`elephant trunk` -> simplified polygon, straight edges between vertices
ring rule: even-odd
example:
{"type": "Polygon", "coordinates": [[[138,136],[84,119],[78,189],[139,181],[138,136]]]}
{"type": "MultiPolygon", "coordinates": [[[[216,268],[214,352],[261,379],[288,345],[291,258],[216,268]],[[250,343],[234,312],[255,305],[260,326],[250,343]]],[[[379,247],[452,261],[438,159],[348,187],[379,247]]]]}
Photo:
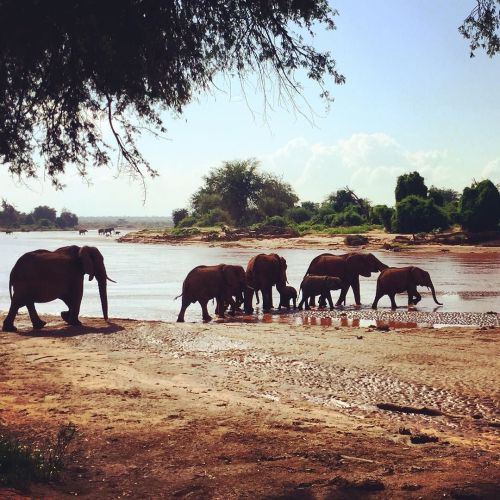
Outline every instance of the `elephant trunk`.
{"type": "Polygon", "coordinates": [[[104,276],[100,275],[97,279],[97,283],[99,287],[99,295],[101,299],[102,314],[105,320],[109,319],[108,318],[108,305],[107,282],[106,284],[107,279],[106,272],[104,272],[104,276]]]}
{"type": "Polygon", "coordinates": [[[433,298],[436,304],[440,305],[444,305],[438,301],[436,297],[435,290],[433,285],[431,281],[429,289],[430,288],[431,290],[433,298]]]}

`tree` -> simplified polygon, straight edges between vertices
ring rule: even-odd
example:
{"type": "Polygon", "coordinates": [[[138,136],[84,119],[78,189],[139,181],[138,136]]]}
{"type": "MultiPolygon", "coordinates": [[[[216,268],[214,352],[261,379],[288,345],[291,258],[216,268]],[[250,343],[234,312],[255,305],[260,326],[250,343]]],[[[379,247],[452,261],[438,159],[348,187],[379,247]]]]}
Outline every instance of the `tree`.
{"type": "Polygon", "coordinates": [[[329,100],[329,92],[323,87],[326,76],[338,84],[344,83],[344,77],[338,73],[330,53],[319,51],[305,41],[304,32],[312,36],[318,27],[334,30],[336,13],[325,0],[258,0],[235,0],[227,3],[209,0],[159,1],[147,0],[73,0],[69,2],[58,0],[2,0],[0,4],[0,117],[0,160],[12,174],[34,176],[41,164],[55,185],[61,187],[58,177],[72,163],[83,176],[89,165],[99,166],[111,163],[109,149],[103,138],[101,122],[106,122],[124,164],[134,173],[157,175],[136,147],[136,140],[143,130],[152,128],[154,133],[164,133],[160,112],[167,109],[179,114],[199,93],[215,88],[217,75],[236,76],[243,85],[250,72],[256,73],[262,89],[276,88],[281,99],[293,100],[302,90],[294,75],[301,73],[319,85],[322,99],[329,100]]]}
{"type": "Polygon", "coordinates": [[[470,56],[474,58],[474,53],[476,49],[481,48],[485,50],[488,56],[492,57],[500,51],[500,36],[499,32],[500,26],[500,0],[476,0],[475,6],[459,28],[459,32],[470,42],[470,56]]]}
{"type": "Polygon", "coordinates": [[[63,210],[60,215],[60,216],[56,218],[56,225],[61,228],[73,228],[77,226],[78,224],[78,219],[77,215],[67,210],[63,210]]]}
{"type": "Polygon", "coordinates": [[[335,212],[342,212],[351,206],[355,207],[360,215],[367,216],[369,211],[369,202],[363,198],[359,198],[348,186],[329,195],[325,201],[325,203],[330,205],[335,212]]]}
{"type": "Polygon", "coordinates": [[[289,219],[296,223],[302,223],[307,221],[312,217],[312,213],[302,206],[300,207],[294,207],[287,210],[286,215],[289,219]]]}
{"type": "Polygon", "coordinates": [[[180,221],[188,216],[189,214],[187,209],[176,209],[172,211],[172,219],[175,227],[177,227],[180,221]]]}
{"type": "Polygon", "coordinates": [[[290,184],[285,182],[278,178],[270,174],[262,174],[262,187],[255,203],[258,210],[266,217],[279,216],[283,216],[288,209],[292,208],[299,199],[290,184]]]}
{"type": "Polygon", "coordinates": [[[489,180],[484,180],[478,183],[474,183],[471,187],[466,187],[463,192],[459,208],[459,214],[462,226],[469,231],[477,232],[486,230],[497,229],[500,221],[500,194],[498,188],[489,180]]]}
{"type": "Polygon", "coordinates": [[[54,224],[56,220],[56,210],[50,207],[46,206],[36,206],[32,213],[34,220],[38,222],[45,218],[47,220],[54,224]]]}
{"type": "Polygon", "coordinates": [[[432,186],[428,191],[428,198],[433,200],[436,205],[443,207],[447,204],[457,202],[459,198],[459,195],[457,191],[450,189],[442,189],[432,186]]]}
{"type": "Polygon", "coordinates": [[[0,212],[0,225],[8,227],[12,227],[18,224],[21,215],[19,211],[12,205],[8,203],[6,199],[2,199],[1,206],[2,210],[0,212]]]}
{"type": "Polygon", "coordinates": [[[414,234],[420,232],[427,232],[436,229],[444,229],[449,227],[449,221],[446,215],[442,209],[434,204],[432,200],[427,199],[414,195],[410,195],[398,202],[391,222],[392,230],[397,232],[414,234]]]}
{"type": "Polygon", "coordinates": [[[422,198],[427,198],[427,188],[424,182],[424,178],[416,171],[410,173],[402,175],[398,177],[395,192],[396,203],[411,195],[419,196],[422,198]]]}
{"type": "Polygon", "coordinates": [[[370,215],[370,222],[374,224],[379,224],[383,225],[386,231],[391,231],[391,221],[394,213],[394,209],[389,207],[386,205],[376,205],[371,208],[370,215]]]}

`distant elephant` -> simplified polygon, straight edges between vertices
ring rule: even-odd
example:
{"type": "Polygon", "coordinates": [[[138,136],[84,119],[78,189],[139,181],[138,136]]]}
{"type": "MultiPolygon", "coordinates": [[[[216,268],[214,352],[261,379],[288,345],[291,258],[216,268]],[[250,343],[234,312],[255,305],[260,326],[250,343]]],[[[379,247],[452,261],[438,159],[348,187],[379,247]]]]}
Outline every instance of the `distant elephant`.
{"type": "Polygon", "coordinates": [[[112,227],[107,227],[109,228],[105,228],[104,231],[105,236],[110,236],[113,232],[114,234],[115,229],[112,227]]]}
{"type": "MultiPolygon", "coordinates": [[[[356,304],[361,306],[359,276],[370,277],[372,272],[379,272],[389,267],[381,262],[371,253],[353,252],[341,255],[335,255],[327,253],[318,256],[312,260],[306,272],[306,275],[325,275],[337,277],[341,279],[343,283],[342,291],[336,304],[338,307],[345,302],[346,296],[350,287],[352,287],[356,304]]],[[[309,304],[314,306],[314,298],[309,304]]]]}
{"type": "Polygon", "coordinates": [[[98,231],[98,235],[105,235],[105,229],[101,228],[99,228],[98,231]]]}
{"type": "Polygon", "coordinates": [[[207,310],[207,304],[210,299],[215,298],[217,302],[216,312],[222,317],[224,317],[225,304],[228,303],[235,309],[235,303],[232,297],[238,296],[246,291],[246,283],[245,272],[242,266],[220,264],[211,266],[198,266],[191,270],[186,277],[183,283],[182,292],[178,297],[182,297],[182,303],[177,322],[184,322],[184,317],[187,307],[192,303],[199,302],[202,309],[203,321],[209,321],[212,319],[207,310]]]}
{"type": "Polygon", "coordinates": [[[12,235],[13,233],[13,231],[11,230],[6,230],[5,233],[7,235],[12,235]]]}
{"type": "Polygon", "coordinates": [[[290,302],[294,303],[293,304],[293,309],[297,308],[296,300],[297,298],[297,291],[294,287],[290,286],[286,286],[282,288],[277,288],[280,295],[280,300],[279,304],[278,309],[281,309],[281,307],[285,307],[286,309],[290,309],[290,302]]]}
{"type": "Polygon", "coordinates": [[[304,277],[300,287],[302,294],[301,302],[299,302],[298,309],[302,309],[302,307],[305,303],[305,309],[309,310],[310,308],[308,300],[320,294],[326,302],[327,299],[330,309],[333,309],[333,304],[330,292],[332,290],[337,290],[343,288],[343,283],[341,278],[323,275],[308,275],[304,277]]]}
{"type": "Polygon", "coordinates": [[[54,251],[40,250],[29,252],[20,257],[11,271],[9,283],[9,291],[11,299],[11,304],[8,314],[3,323],[2,331],[16,331],[14,320],[20,307],[26,306],[28,310],[32,324],[35,329],[43,328],[46,323],[40,319],[33,304],[49,302],[56,299],[61,299],[68,307],[68,311],[60,312],[63,320],[72,325],[81,325],[78,318],[83,292],[84,273],[89,275],[89,281],[96,277],[98,284],[104,320],[108,320],[107,280],[113,281],[107,275],[103,257],[97,248],[85,246],[81,247],[75,245],[61,248],[54,251]]]}
{"type": "Polygon", "coordinates": [[[372,306],[373,310],[377,308],[378,301],[386,294],[390,297],[392,309],[396,309],[395,294],[407,292],[408,297],[408,306],[416,304],[421,300],[421,296],[417,291],[417,286],[425,286],[431,290],[433,298],[436,304],[442,305],[436,298],[434,286],[428,272],[413,266],[399,268],[391,267],[382,271],[377,281],[376,295],[372,306]]]}
{"type": "Polygon", "coordinates": [[[247,265],[246,274],[247,283],[250,289],[245,298],[245,313],[253,313],[253,292],[262,291],[263,310],[268,311],[273,307],[272,296],[272,288],[275,284],[279,288],[285,287],[287,282],[287,277],[286,273],[287,265],[285,259],[276,254],[258,254],[251,259],[247,265]]]}
{"type": "Polygon", "coordinates": [[[79,231],[79,235],[86,235],[87,232],[89,232],[85,229],[80,229],[79,231]]]}
{"type": "Polygon", "coordinates": [[[122,233],[119,231],[115,231],[115,235],[119,235],[122,233]]]}

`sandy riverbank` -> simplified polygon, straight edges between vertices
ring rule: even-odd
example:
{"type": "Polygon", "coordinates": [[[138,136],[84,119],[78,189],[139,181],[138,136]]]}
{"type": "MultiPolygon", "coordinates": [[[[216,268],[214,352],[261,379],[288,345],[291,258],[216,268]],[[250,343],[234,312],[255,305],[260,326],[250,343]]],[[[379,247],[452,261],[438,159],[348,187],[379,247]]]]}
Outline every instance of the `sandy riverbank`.
{"type": "Polygon", "coordinates": [[[183,324],[122,320],[82,319],[85,327],[69,328],[54,316],[42,332],[32,332],[26,316],[20,316],[18,334],[0,334],[0,424],[29,439],[54,433],[61,424],[74,421],[79,428],[69,467],[59,484],[32,487],[34,497],[85,496],[89,498],[148,497],[205,498],[353,498],[370,494],[370,498],[434,498],[447,495],[453,498],[493,498],[500,484],[498,418],[499,335],[500,328],[398,328],[389,332],[363,328],[280,324],[210,323],[183,324]],[[413,444],[411,439],[420,434],[438,438],[433,443],[413,444]],[[406,412],[425,407],[438,411],[435,416],[406,412]]]}
{"type": "Polygon", "coordinates": [[[402,251],[421,252],[436,251],[466,253],[471,252],[500,253],[500,245],[489,244],[485,245],[452,245],[435,243],[413,245],[408,235],[389,234],[383,231],[374,230],[364,234],[368,239],[368,243],[362,246],[350,247],[345,244],[345,235],[334,235],[310,234],[298,237],[288,238],[279,237],[265,238],[243,238],[236,241],[207,241],[203,239],[202,235],[198,235],[176,239],[159,231],[139,231],[129,233],[119,238],[119,242],[136,243],[185,245],[189,246],[199,245],[228,248],[249,248],[275,250],[284,249],[309,249],[346,251],[363,250],[384,250],[384,246],[390,251],[402,251]]]}

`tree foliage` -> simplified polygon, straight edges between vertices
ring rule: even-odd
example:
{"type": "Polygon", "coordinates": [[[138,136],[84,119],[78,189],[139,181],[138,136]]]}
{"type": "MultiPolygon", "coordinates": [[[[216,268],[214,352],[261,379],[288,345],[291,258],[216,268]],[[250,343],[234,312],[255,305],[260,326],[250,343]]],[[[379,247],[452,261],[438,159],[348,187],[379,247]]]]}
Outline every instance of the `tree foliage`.
{"type": "Polygon", "coordinates": [[[489,180],[485,180],[474,184],[470,187],[466,187],[463,192],[460,204],[459,213],[462,226],[466,229],[475,232],[494,229],[497,229],[500,221],[500,196],[499,191],[495,185],[489,180]]]}
{"type": "Polygon", "coordinates": [[[415,195],[410,195],[398,202],[391,222],[392,230],[396,232],[407,233],[429,232],[435,229],[446,229],[449,225],[449,221],[446,215],[442,209],[434,204],[432,200],[423,198],[415,195]]]}
{"type": "Polygon", "coordinates": [[[58,178],[70,163],[82,174],[86,174],[88,165],[99,166],[111,163],[110,150],[101,130],[103,122],[116,145],[123,163],[133,172],[157,174],[138,151],[136,140],[144,129],[152,129],[157,133],[164,132],[160,112],[166,109],[179,114],[198,93],[214,88],[216,75],[237,76],[243,84],[250,73],[257,75],[261,89],[277,88],[281,100],[299,95],[302,88],[294,77],[298,71],[320,85],[321,97],[330,99],[323,81],[327,77],[339,84],[345,79],[336,69],[334,60],[329,53],[316,50],[302,35],[305,31],[312,35],[319,26],[333,30],[335,13],[326,0],[237,0],[226,2],[207,0],[159,1],[153,0],[44,0],[1,0],[0,6],[0,161],[14,174],[34,176],[41,165],[55,185],[61,187],[58,178]]]}
{"type": "Polygon", "coordinates": [[[424,178],[416,171],[410,173],[402,175],[398,177],[396,186],[395,193],[396,202],[399,202],[405,198],[412,195],[417,196],[422,198],[426,198],[428,190],[425,184],[424,178]]]}
{"type": "Polygon", "coordinates": [[[479,48],[484,49],[489,56],[492,57],[500,52],[500,0],[476,0],[476,4],[470,13],[459,28],[459,32],[469,41],[471,51],[469,56],[474,57],[475,51],[479,48]]]}
{"type": "Polygon", "coordinates": [[[174,209],[172,212],[172,219],[175,227],[177,227],[180,221],[189,215],[188,210],[183,208],[181,209],[174,209]]]}

